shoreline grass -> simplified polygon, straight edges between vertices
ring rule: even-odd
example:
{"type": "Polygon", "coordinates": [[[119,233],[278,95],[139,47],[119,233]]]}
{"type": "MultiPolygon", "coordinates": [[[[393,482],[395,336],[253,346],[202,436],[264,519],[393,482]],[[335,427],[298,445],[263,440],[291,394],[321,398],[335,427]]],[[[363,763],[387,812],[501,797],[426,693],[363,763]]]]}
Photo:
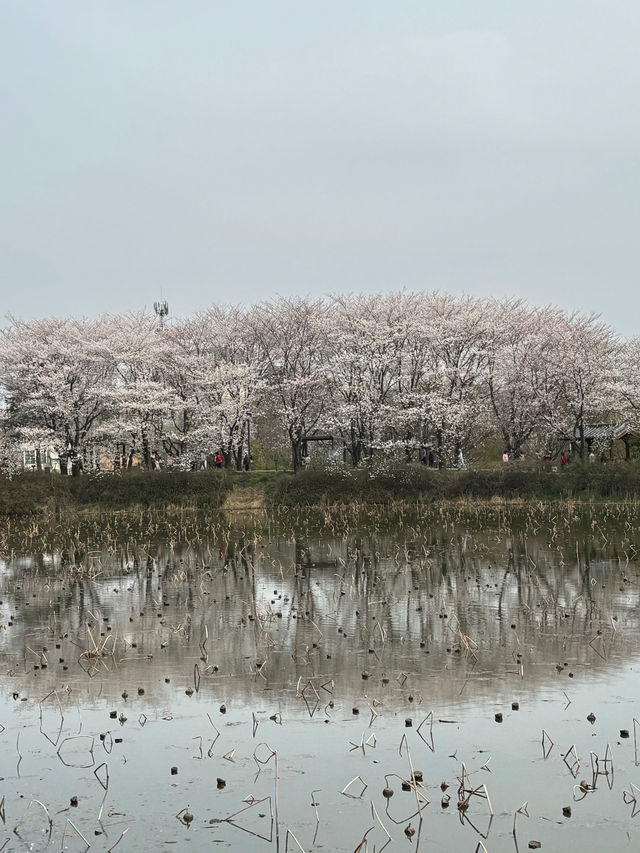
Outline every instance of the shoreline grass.
{"type": "Polygon", "coordinates": [[[297,473],[262,471],[243,472],[210,470],[205,472],[160,472],[128,471],[117,475],[106,474],[72,477],[36,472],[23,473],[11,478],[0,478],[0,516],[18,516],[57,512],[67,509],[95,508],[116,510],[137,507],[167,508],[172,507],[220,509],[227,503],[230,508],[241,508],[246,490],[248,507],[262,493],[264,507],[388,506],[399,502],[424,503],[468,499],[485,501],[495,499],[616,501],[640,498],[640,465],[633,463],[613,463],[609,465],[573,465],[568,470],[556,472],[529,470],[515,466],[498,469],[438,470],[409,465],[376,469],[313,469],[297,473]]]}

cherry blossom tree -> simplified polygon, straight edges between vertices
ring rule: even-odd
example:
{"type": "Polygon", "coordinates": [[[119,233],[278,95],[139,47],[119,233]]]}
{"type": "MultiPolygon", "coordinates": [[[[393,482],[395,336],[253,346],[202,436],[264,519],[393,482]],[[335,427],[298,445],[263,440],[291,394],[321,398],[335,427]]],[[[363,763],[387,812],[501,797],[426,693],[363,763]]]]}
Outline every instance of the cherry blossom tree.
{"type": "MultiPolygon", "coordinates": [[[[182,340],[187,338],[192,342],[182,375],[186,377],[190,389],[188,394],[180,392],[180,398],[193,400],[193,415],[190,419],[194,427],[192,440],[221,453],[227,467],[233,465],[240,470],[244,460],[252,415],[259,410],[261,396],[264,391],[265,361],[247,320],[246,313],[238,308],[214,306],[197,321],[197,335],[180,333],[182,340]]],[[[169,371],[169,382],[178,389],[179,384],[169,371]]]]}
{"type": "Polygon", "coordinates": [[[540,388],[544,421],[548,431],[558,433],[575,448],[581,459],[585,452],[585,428],[588,423],[605,422],[614,416],[618,398],[616,376],[619,345],[613,330],[594,315],[575,314],[567,315],[556,310],[554,314],[554,323],[547,326],[547,342],[544,361],[545,379],[540,388]]]}
{"type": "Polygon", "coordinates": [[[330,313],[330,329],[328,337],[330,352],[327,365],[332,406],[328,420],[342,438],[353,464],[358,465],[366,458],[371,459],[376,449],[395,447],[404,437],[402,409],[398,407],[398,395],[401,385],[404,352],[409,335],[410,323],[409,302],[403,293],[384,295],[333,296],[330,313]]]}
{"type": "Polygon", "coordinates": [[[326,408],[326,382],[324,376],[328,328],[328,309],[324,300],[289,299],[281,298],[258,305],[246,316],[251,336],[264,364],[265,392],[271,397],[278,417],[289,439],[294,470],[300,466],[302,448],[305,436],[310,435],[322,422],[326,408]]]}
{"type": "Polygon", "coordinates": [[[206,374],[210,353],[210,329],[205,317],[198,315],[192,319],[180,320],[161,330],[162,338],[160,372],[163,381],[170,393],[167,399],[168,410],[163,415],[162,446],[173,460],[183,457],[190,462],[204,438],[202,428],[202,420],[205,407],[202,376],[206,374]]]}
{"type": "Polygon", "coordinates": [[[485,302],[469,298],[456,299],[447,295],[434,294],[422,302],[415,316],[418,327],[414,339],[418,341],[415,358],[419,358],[411,384],[415,410],[424,424],[424,432],[433,438],[439,465],[452,464],[461,450],[469,450],[485,436],[488,428],[486,396],[483,391],[488,360],[487,342],[491,315],[485,302]]]}
{"type": "Polygon", "coordinates": [[[112,316],[108,318],[110,335],[103,340],[101,350],[104,361],[108,363],[113,379],[107,397],[109,414],[103,426],[103,435],[113,447],[121,446],[123,461],[127,457],[127,463],[130,467],[134,453],[140,453],[145,467],[150,468],[152,456],[162,439],[165,419],[174,405],[174,395],[165,382],[162,367],[167,361],[167,342],[156,318],[141,313],[123,316],[112,316]]]}
{"type": "Polygon", "coordinates": [[[104,318],[93,321],[48,318],[26,322],[11,317],[10,325],[0,333],[0,360],[5,401],[5,420],[7,428],[22,443],[32,443],[36,447],[53,447],[63,458],[68,456],[75,462],[87,454],[95,428],[107,411],[110,385],[113,374],[113,365],[104,358],[103,347],[109,336],[109,325],[104,318]]]}
{"type": "Polygon", "coordinates": [[[617,394],[622,415],[629,420],[631,424],[636,425],[640,422],[640,337],[632,337],[621,344],[618,353],[617,369],[615,374],[617,394]]]}
{"type": "Polygon", "coordinates": [[[552,331],[556,320],[555,313],[550,309],[530,309],[517,300],[505,300],[488,305],[492,320],[487,340],[487,362],[486,381],[490,408],[507,452],[519,458],[526,443],[540,427],[543,422],[545,387],[548,377],[547,364],[553,339],[552,331]]]}

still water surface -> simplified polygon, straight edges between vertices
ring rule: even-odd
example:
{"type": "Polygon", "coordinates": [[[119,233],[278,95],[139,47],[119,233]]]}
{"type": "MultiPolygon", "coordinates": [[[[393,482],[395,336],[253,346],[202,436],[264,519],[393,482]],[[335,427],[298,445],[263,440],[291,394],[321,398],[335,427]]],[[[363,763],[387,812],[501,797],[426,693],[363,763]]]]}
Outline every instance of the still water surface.
{"type": "Polygon", "coordinates": [[[0,850],[69,849],[106,851],[209,850],[269,851],[435,850],[525,850],[533,839],[545,850],[632,850],[640,842],[640,768],[633,721],[640,717],[637,507],[612,512],[531,510],[509,518],[490,513],[452,519],[441,515],[346,520],[179,518],[108,516],[51,530],[4,528],[0,569],[0,850]],[[405,791],[413,769],[423,781],[405,791]]]}

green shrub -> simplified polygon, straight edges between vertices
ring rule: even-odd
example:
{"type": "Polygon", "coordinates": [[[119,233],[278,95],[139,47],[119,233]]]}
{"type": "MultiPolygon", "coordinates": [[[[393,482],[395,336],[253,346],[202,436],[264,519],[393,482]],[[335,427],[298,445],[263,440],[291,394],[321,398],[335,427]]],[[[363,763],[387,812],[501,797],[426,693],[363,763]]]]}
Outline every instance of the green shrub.
{"type": "Polygon", "coordinates": [[[274,502],[288,505],[305,505],[360,502],[387,503],[397,500],[425,500],[429,501],[467,497],[488,498],[494,497],[551,499],[556,498],[587,498],[602,499],[640,496],[640,465],[626,463],[589,465],[574,463],[568,470],[553,472],[528,470],[512,465],[493,470],[468,470],[431,469],[415,465],[403,465],[372,470],[361,469],[311,470],[298,473],[295,478],[280,481],[275,489],[274,502]]]}
{"type": "Polygon", "coordinates": [[[189,472],[150,472],[135,470],[115,474],[102,474],[73,477],[51,474],[25,472],[11,479],[5,478],[0,479],[0,515],[24,515],[48,508],[55,509],[63,507],[96,505],[113,508],[121,508],[135,505],[152,506],[185,505],[216,508],[222,504],[232,486],[232,477],[223,471],[189,472]]]}
{"type": "Polygon", "coordinates": [[[495,497],[545,499],[568,498],[593,499],[622,499],[640,497],[640,464],[621,462],[595,465],[575,463],[558,472],[527,470],[515,465],[506,465],[499,469],[477,470],[437,470],[414,464],[381,467],[374,469],[326,468],[310,469],[294,475],[271,472],[235,472],[211,470],[204,472],[149,472],[136,470],[113,474],[87,475],[72,477],[42,473],[23,473],[11,479],[0,477],[0,515],[26,515],[45,510],[94,506],[117,509],[138,505],[148,507],[182,506],[212,508],[221,506],[233,486],[263,489],[268,502],[275,505],[304,506],[339,504],[388,504],[398,501],[434,501],[469,497],[487,499],[495,497]]]}

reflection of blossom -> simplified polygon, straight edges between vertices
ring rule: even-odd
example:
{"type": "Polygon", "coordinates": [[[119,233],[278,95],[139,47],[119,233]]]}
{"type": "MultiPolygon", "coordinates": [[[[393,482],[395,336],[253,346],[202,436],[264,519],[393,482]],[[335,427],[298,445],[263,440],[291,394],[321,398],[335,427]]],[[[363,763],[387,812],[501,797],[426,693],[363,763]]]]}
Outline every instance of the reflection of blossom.
{"type": "MultiPolygon", "coordinates": [[[[69,624],[71,637],[84,628],[90,612],[109,615],[114,634],[130,642],[139,638],[139,627],[129,622],[130,615],[143,612],[151,599],[166,601],[167,624],[182,624],[186,597],[193,600],[193,625],[206,620],[210,636],[216,636],[215,657],[221,672],[248,673],[247,660],[256,660],[255,634],[251,628],[227,629],[257,611],[261,620],[261,637],[278,664],[264,669],[271,686],[296,684],[301,660],[291,654],[317,641],[318,631],[309,620],[293,618],[304,596],[323,637],[323,649],[332,656],[322,668],[349,690],[361,690],[362,661],[352,648],[361,648],[364,604],[385,634],[385,667],[404,669],[409,648],[428,638],[430,654],[412,656],[413,678],[429,678],[429,690],[457,702],[473,661],[463,654],[452,668],[452,650],[461,634],[477,640],[481,674],[465,687],[463,700],[504,685],[505,668],[523,648],[539,665],[527,668],[524,688],[538,687],[556,675],[552,665],[570,657],[593,668],[605,664],[589,646],[595,619],[600,619],[606,641],[612,632],[609,616],[617,615],[628,630],[619,631],[613,649],[617,659],[635,654],[635,636],[640,624],[638,592],[631,584],[620,595],[617,544],[624,538],[640,549],[638,525],[629,526],[628,512],[607,521],[607,542],[600,537],[591,541],[589,570],[570,557],[593,519],[602,523],[602,515],[589,509],[560,529],[552,540],[558,506],[528,511],[519,524],[489,509],[480,530],[476,522],[457,517],[443,526],[439,509],[401,517],[378,515],[375,526],[345,527],[339,537],[327,532],[336,524],[345,525],[344,513],[328,519],[322,514],[326,535],[309,533],[308,517],[301,527],[274,518],[246,533],[206,516],[159,513],[103,515],[99,527],[88,517],[70,530],[58,525],[46,533],[51,542],[42,553],[34,549],[32,525],[25,525],[25,537],[5,539],[3,553],[29,555],[7,557],[5,572],[10,581],[17,577],[37,595],[23,616],[26,635],[14,632],[6,638],[12,658],[22,658],[25,642],[41,631],[45,646],[52,600],[61,600],[60,618],[69,624]],[[505,529],[509,529],[511,571],[505,571],[505,529]],[[358,580],[344,597],[344,570],[358,580]],[[339,623],[350,642],[336,634],[336,602],[340,600],[339,623]],[[447,679],[440,677],[444,664],[451,668],[447,679]],[[148,542],[151,529],[159,531],[155,542],[148,542]],[[219,602],[213,610],[206,603],[211,597],[219,602]],[[75,573],[75,583],[68,584],[69,571],[75,573]],[[70,566],[69,553],[78,554],[70,566]],[[570,608],[570,626],[564,619],[570,608]]],[[[199,654],[200,629],[167,650],[179,666],[199,654]]],[[[151,647],[166,641],[166,629],[154,617],[144,630],[151,647]]],[[[251,693],[256,681],[232,678],[228,689],[251,693]]],[[[122,689],[116,671],[105,675],[105,691],[122,689]]],[[[203,678],[203,690],[212,689],[212,673],[203,678]]],[[[9,586],[3,612],[12,612],[9,586]]]]}

